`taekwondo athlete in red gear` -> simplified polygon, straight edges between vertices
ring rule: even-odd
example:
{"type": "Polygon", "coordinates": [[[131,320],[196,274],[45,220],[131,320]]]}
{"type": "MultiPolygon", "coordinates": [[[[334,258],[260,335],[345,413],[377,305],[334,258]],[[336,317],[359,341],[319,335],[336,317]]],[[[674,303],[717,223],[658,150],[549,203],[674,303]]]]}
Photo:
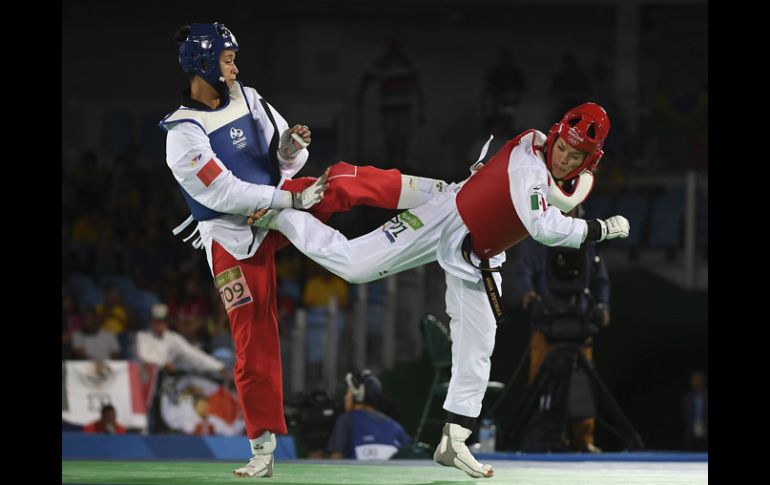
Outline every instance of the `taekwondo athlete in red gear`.
{"type": "MultiPolygon", "coordinates": [[[[437,260],[446,273],[446,299],[452,339],[452,372],[444,407],[447,417],[441,440],[433,459],[442,465],[456,467],[477,478],[493,476],[492,466],[475,460],[465,443],[475,426],[489,378],[498,315],[493,310],[493,296],[488,297],[480,264],[492,269],[505,262],[505,250],[528,235],[548,246],[579,247],[583,241],[597,241],[629,236],[629,222],[622,216],[590,221],[563,215],[588,196],[593,185],[592,173],[602,156],[601,148],[609,132],[609,118],[601,107],[593,103],[586,103],[571,110],[549,130],[548,136],[534,129],[528,130],[508,142],[484,165],[474,164],[470,178],[459,184],[451,184],[445,192],[437,193],[425,204],[400,214],[369,234],[350,240],[306,213],[290,209],[256,213],[258,226],[279,230],[302,252],[339,276],[353,283],[363,283],[437,260]]],[[[502,280],[499,272],[489,272],[491,276],[498,303],[502,280]]]]}
{"type": "Polygon", "coordinates": [[[397,170],[383,170],[340,163],[334,165],[320,179],[304,178],[289,180],[305,165],[311,130],[302,124],[289,129],[285,119],[255,90],[236,80],[238,72],[235,61],[239,46],[233,33],[221,23],[202,23],[184,27],[178,32],[179,62],[190,80],[190,88],[183,93],[182,105],[159,123],[167,132],[167,162],[192,213],[191,217],[173,231],[179,233],[194,220],[198,223],[188,240],[199,234],[192,244],[205,249],[208,262],[229,317],[237,361],[234,370],[234,379],[243,411],[253,457],[246,466],[233,470],[236,477],[272,476],[275,435],[287,433],[283,410],[282,383],[276,301],[276,281],[273,252],[289,243],[279,234],[249,227],[246,217],[259,207],[310,209],[324,221],[335,211],[348,210],[352,205],[365,204],[388,208],[401,208],[419,205],[431,196],[431,192],[445,189],[444,182],[404,175],[397,170]]]}

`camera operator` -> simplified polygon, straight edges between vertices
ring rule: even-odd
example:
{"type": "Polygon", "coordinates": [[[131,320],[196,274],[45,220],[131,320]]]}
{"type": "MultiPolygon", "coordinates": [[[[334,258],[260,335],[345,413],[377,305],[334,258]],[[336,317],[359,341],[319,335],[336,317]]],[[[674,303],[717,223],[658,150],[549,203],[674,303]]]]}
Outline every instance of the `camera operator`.
{"type": "Polygon", "coordinates": [[[347,392],[345,398],[345,413],[338,417],[326,447],[331,459],[388,460],[403,446],[410,444],[412,440],[397,421],[379,411],[378,407],[383,403],[383,389],[380,381],[369,369],[356,373],[350,373],[346,375],[347,392]]]}
{"type": "Polygon", "coordinates": [[[325,458],[325,447],[337,418],[342,412],[341,406],[323,389],[315,389],[302,392],[297,392],[285,398],[285,413],[289,428],[294,430],[297,441],[297,448],[298,456],[313,459],[320,459],[325,458]]]}
{"type": "MultiPolygon", "coordinates": [[[[529,386],[533,383],[542,364],[555,344],[564,341],[577,342],[581,344],[580,352],[588,362],[592,362],[592,335],[598,331],[599,325],[606,326],[610,323],[609,300],[610,288],[606,266],[594,243],[586,243],[578,250],[563,248],[549,248],[529,237],[519,245],[518,257],[514,269],[514,299],[521,302],[522,308],[531,312],[531,328],[529,386]]],[[[594,445],[595,417],[591,416],[572,423],[572,444],[576,451],[600,453],[601,449],[594,445]]],[[[574,213],[583,209],[579,207],[567,214],[573,217],[581,215],[574,213]]]]}

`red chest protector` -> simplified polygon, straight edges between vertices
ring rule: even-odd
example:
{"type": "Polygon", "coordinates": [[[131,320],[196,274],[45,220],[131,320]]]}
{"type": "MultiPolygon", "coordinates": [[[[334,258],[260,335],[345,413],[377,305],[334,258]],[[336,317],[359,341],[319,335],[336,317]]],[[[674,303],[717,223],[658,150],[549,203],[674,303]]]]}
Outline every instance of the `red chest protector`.
{"type": "Polygon", "coordinates": [[[529,234],[515,210],[510,194],[510,184],[508,170],[510,154],[526,135],[533,134],[531,138],[533,144],[535,139],[534,130],[530,129],[510,140],[474,175],[466,182],[456,197],[456,202],[460,216],[470,231],[474,251],[480,258],[489,259],[521,241],[529,234]]]}

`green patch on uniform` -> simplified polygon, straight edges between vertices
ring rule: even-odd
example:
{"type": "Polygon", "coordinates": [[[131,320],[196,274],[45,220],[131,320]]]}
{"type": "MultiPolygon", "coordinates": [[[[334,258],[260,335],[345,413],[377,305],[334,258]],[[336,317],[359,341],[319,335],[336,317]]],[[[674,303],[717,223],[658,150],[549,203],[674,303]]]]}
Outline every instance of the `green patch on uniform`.
{"type": "Polygon", "coordinates": [[[221,289],[225,286],[238,279],[242,278],[242,273],[240,267],[236,267],[227,270],[221,273],[215,277],[215,284],[218,289],[221,289]]]}
{"type": "Polygon", "coordinates": [[[420,219],[409,211],[406,211],[399,214],[399,218],[404,222],[409,225],[412,229],[417,230],[424,225],[420,219]]]}
{"type": "Polygon", "coordinates": [[[539,202],[539,198],[537,194],[532,194],[530,198],[531,202],[531,209],[534,210],[538,210],[540,206],[539,202]]]}

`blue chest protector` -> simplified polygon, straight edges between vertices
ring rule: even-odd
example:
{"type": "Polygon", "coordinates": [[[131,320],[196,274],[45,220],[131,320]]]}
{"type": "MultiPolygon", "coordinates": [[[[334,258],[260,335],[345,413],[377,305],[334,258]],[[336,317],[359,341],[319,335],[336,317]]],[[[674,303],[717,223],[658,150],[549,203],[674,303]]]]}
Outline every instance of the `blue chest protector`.
{"type": "MultiPolygon", "coordinates": [[[[168,130],[179,123],[186,122],[194,123],[201,127],[209,138],[212,149],[216,155],[231,172],[240,180],[255,184],[276,186],[280,178],[277,160],[269,154],[276,151],[271,148],[278,145],[275,141],[268,146],[264,130],[252,116],[242,85],[237,81],[230,92],[226,105],[211,111],[199,110],[183,107],[165,117],[160,123],[161,127],[168,130]]],[[[195,220],[199,221],[210,220],[223,214],[209,208],[198,202],[180,186],[182,193],[195,220]]],[[[267,105],[262,103],[274,127],[273,139],[276,141],[279,135],[277,126],[267,105]]]]}

